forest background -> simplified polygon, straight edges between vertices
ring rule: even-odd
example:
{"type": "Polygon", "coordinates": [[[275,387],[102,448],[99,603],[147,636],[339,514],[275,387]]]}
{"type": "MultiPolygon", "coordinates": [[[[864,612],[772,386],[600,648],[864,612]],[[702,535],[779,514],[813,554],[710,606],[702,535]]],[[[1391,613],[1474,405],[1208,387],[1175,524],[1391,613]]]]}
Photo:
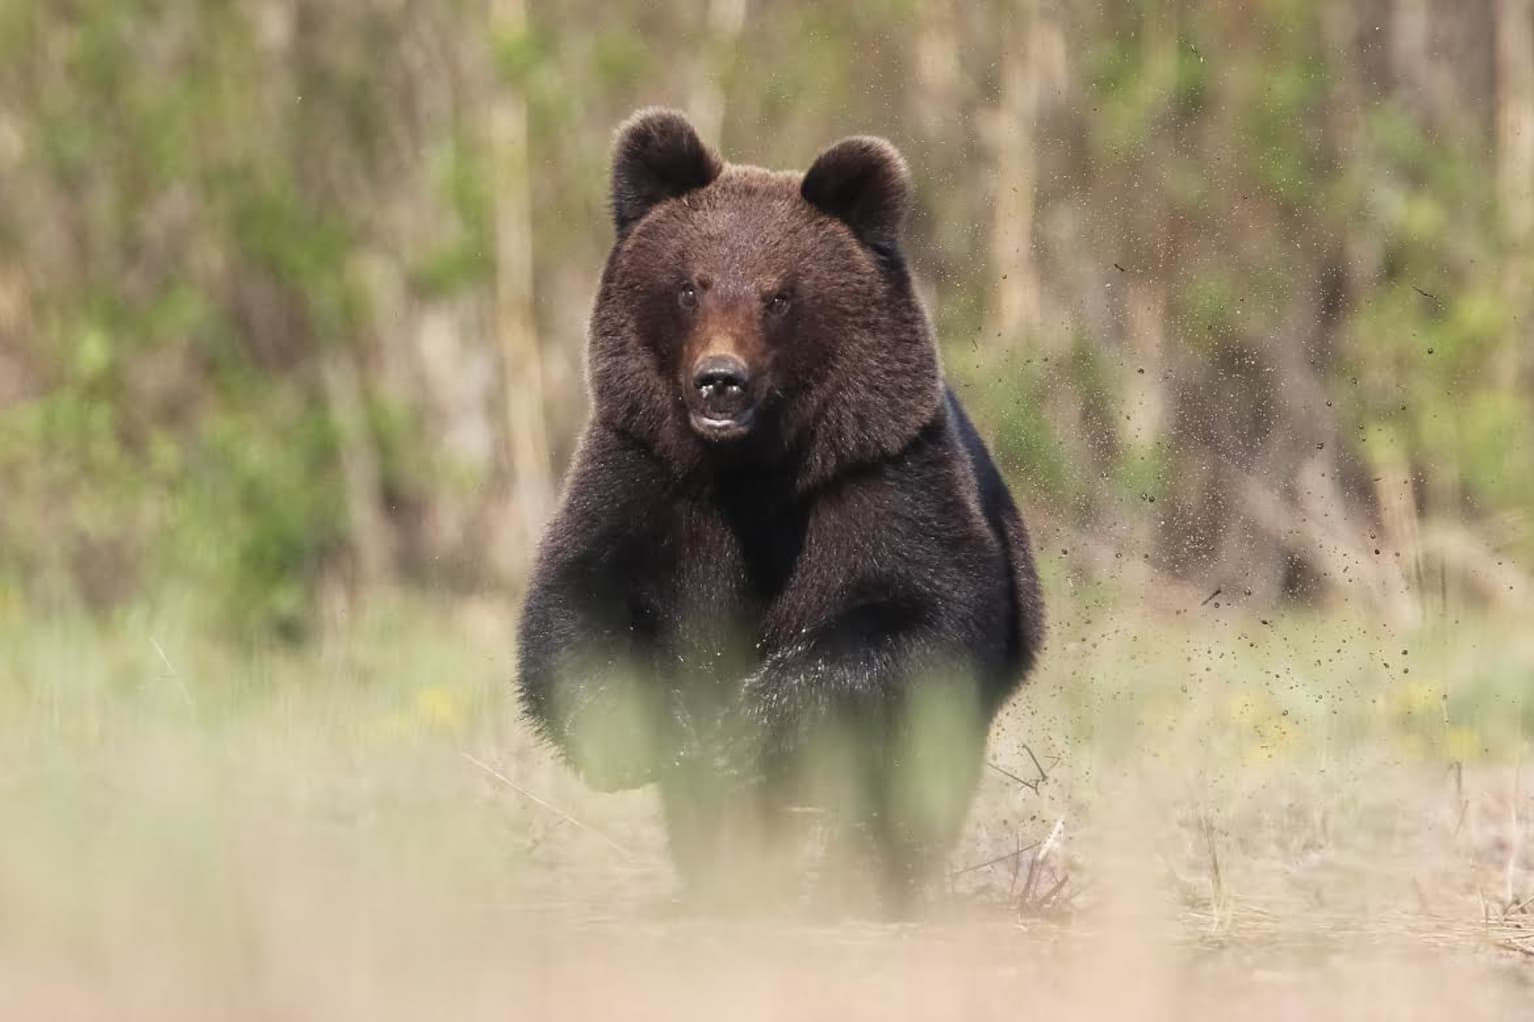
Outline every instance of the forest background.
{"type": "Polygon", "coordinates": [[[1534,630],[1534,0],[650,0],[0,0],[0,835],[0,999],[14,1018],[316,1018],[693,1017],[1014,1017],[1019,1003],[1059,1018],[1513,1018],[1526,1010],[1534,945],[1534,630]],[[589,792],[520,723],[512,687],[515,616],[533,549],[586,416],[585,324],[612,232],[606,196],[612,129],[646,104],[678,106],[728,160],[801,169],[839,136],[882,133],[908,157],[917,195],[904,246],[941,340],[946,369],[1019,498],[1038,550],[1051,625],[1040,668],[992,731],[988,769],[929,927],[711,927],[656,909],[676,892],[652,795],[589,792]]]}
{"type": "Polygon", "coordinates": [[[1534,12],[1521,0],[1365,0],[1062,4],[888,0],[852,5],[736,0],[638,5],[617,18],[604,3],[246,0],[238,3],[5,0],[0,22],[0,608],[109,608],[193,590],[212,621],[249,635],[301,638],[384,583],[433,595],[516,594],[586,412],[583,330],[611,231],[605,205],[611,129],[639,104],[678,105],[731,160],[797,168],[845,133],[887,134],[911,160],[918,198],[906,245],[942,340],[948,371],[979,420],[1060,575],[1118,583],[1136,603],[1221,589],[1256,606],[1350,602],[1402,622],[1421,618],[1431,601],[1515,602],[1534,562],[1534,12]]]}

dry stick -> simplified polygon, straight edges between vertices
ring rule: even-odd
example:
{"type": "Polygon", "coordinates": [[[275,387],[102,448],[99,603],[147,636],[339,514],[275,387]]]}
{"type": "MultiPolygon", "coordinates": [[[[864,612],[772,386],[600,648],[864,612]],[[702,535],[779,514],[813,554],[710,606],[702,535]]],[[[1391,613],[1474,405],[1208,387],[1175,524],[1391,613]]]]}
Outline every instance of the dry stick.
{"type": "Polygon", "coordinates": [[[1052,887],[1041,896],[1037,904],[1037,911],[1043,912],[1056,902],[1057,898],[1066,886],[1070,879],[1069,875],[1062,875],[1052,887]]]}
{"type": "Polygon", "coordinates": [[[987,760],[985,764],[993,770],[1038,794],[1042,784],[1050,777],[1029,745],[1024,743],[1020,746],[1028,755],[1039,775],[1037,779],[1030,782],[1003,768],[992,761],[987,760]]]}
{"type": "Polygon", "coordinates": [[[1209,816],[1203,815],[1201,822],[1209,858],[1211,890],[1211,907],[1213,911],[1215,928],[1219,926],[1224,909],[1223,885],[1212,824],[1209,816]]]}
{"type": "Polygon", "coordinates": [[[1509,804],[1509,845],[1504,876],[1504,906],[1510,906],[1516,901],[1515,886],[1515,878],[1522,852],[1523,834],[1519,810],[1519,803],[1521,798],[1522,748],[1520,743],[1513,769],[1511,782],[1512,788],[1509,804]]]}
{"type": "MultiPolygon", "coordinates": [[[[1010,860],[1014,863],[1009,883],[1008,898],[1014,894],[1021,866],[1021,857],[1023,853],[1037,847],[1040,842],[1034,842],[1026,846],[1022,846],[1018,837],[1018,846],[1014,851],[984,862],[960,869],[950,874],[949,879],[1010,860]]],[[[1039,775],[1035,781],[1026,780],[989,760],[984,764],[999,774],[1038,794],[1042,784],[1049,776],[1029,745],[1023,743],[1022,748],[1028,755],[1039,775]]]]}
{"type": "Polygon", "coordinates": [[[1206,815],[1201,821],[1203,833],[1209,858],[1212,900],[1217,904],[1223,900],[1223,886],[1212,823],[1206,815]]]}
{"type": "Polygon", "coordinates": [[[1453,774],[1454,784],[1454,795],[1456,803],[1457,814],[1454,835],[1457,840],[1462,832],[1468,809],[1468,802],[1464,794],[1463,763],[1456,760],[1450,763],[1449,772],[1453,774]]]}
{"type": "Polygon", "coordinates": [[[1020,907],[1025,908],[1029,904],[1031,896],[1037,884],[1043,862],[1057,842],[1063,828],[1064,817],[1057,820],[1048,837],[1030,862],[1029,870],[1022,894],[1019,899],[1020,907]]]}
{"type": "Polygon", "coordinates": [[[599,838],[631,862],[639,857],[600,830],[579,820],[570,814],[536,795],[517,784],[498,770],[466,752],[460,752],[463,758],[486,774],[527,799],[574,826],[599,838]]]}
{"type": "Polygon", "coordinates": [[[1053,849],[1058,842],[1063,831],[1064,818],[1062,815],[1057,821],[1046,840],[1037,857],[1040,860],[1044,859],[1053,849]]]}
{"type": "Polygon", "coordinates": [[[150,635],[149,638],[150,643],[166,667],[169,673],[173,677],[177,675],[176,669],[169,659],[163,648],[154,636],[150,635]]]}
{"type": "Polygon", "coordinates": [[[1039,847],[1040,842],[1035,842],[1022,846],[1015,850],[992,859],[953,871],[950,876],[955,877],[986,868],[1020,857],[1024,853],[1039,847]]]}
{"type": "Polygon", "coordinates": [[[151,635],[149,641],[169,672],[168,676],[175,682],[181,696],[188,705],[195,708],[195,702],[189,690],[163,648],[155,637],[151,635]]]}
{"type": "Polygon", "coordinates": [[[1049,779],[1048,773],[1044,768],[1031,748],[1028,744],[1023,743],[1022,748],[1028,755],[1039,775],[1039,784],[1049,779]]]}
{"type": "Polygon", "coordinates": [[[1030,782],[988,760],[985,764],[996,772],[1021,785],[1038,794],[1042,779],[1030,782]]]}
{"type": "Polygon", "coordinates": [[[1022,893],[1018,898],[1017,905],[1017,912],[1022,913],[1027,912],[1033,890],[1036,886],[1041,856],[1037,854],[1029,860],[1029,866],[1022,893]]]}

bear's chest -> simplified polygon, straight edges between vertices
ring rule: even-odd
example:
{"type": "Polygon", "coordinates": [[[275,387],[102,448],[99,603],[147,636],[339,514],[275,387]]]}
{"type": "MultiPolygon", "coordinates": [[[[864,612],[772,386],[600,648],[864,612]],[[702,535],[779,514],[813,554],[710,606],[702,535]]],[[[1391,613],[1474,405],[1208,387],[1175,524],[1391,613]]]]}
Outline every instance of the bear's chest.
{"type": "Polygon", "coordinates": [[[767,623],[783,601],[804,549],[807,515],[792,508],[745,504],[681,503],[654,517],[649,531],[646,567],[635,579],[636,594],[656,638],[682,655],[709,656],[756,656],[767,623]]]}

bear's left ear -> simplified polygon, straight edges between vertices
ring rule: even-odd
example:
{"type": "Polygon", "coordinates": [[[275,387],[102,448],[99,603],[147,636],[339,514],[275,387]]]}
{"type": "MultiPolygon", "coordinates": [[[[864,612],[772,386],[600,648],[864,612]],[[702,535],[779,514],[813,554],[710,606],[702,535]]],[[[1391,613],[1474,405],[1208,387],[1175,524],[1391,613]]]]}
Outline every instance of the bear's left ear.
{"type": "Polygon", "coordinates": [[[612,206],[615,225],[620,237],[657,204],[710,184],[723,171],[723,163],[715,153],[703,144],[686,118],[678,111],[660,108],[647,108],[636,112],[618,129],[614,151],[612,174],[612,206]]]}
{"type": "Polygon", "coordinates": [[[801,188],[802,197],[822,211],[845,222],[865,244],[892,252],[898,247],[900,231],[910,203],[910,177],[904,158],[892,144],[881,138],[862,136],[841,140],[821,154],[806,173],[801,188]]]}

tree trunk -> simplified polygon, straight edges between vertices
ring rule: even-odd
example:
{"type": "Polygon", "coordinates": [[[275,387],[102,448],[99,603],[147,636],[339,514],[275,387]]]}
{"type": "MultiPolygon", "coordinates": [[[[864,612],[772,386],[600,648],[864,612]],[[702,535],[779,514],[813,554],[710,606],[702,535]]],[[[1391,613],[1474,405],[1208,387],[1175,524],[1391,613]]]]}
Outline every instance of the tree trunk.
{"type": "Polygon", "coordinates": [[[747,12],[747,0],[709,0],[707,11],[708,36],[698,60],[693,68],[694,84],[689,97],[691,121],[706,144],[719,146],[724,126],[726,99],[720,80],[721,65],[734,50],[744,26],[747,12]]]}
{"type": "Polygon", "coordinates": [[[1030,58],[1039,0],[1024,0],[1017,14],[1008,20],[1001,61],[999,90],[990,133],[994,169],[990,242],[992,296],[987,334],[1013,346],[1026,334],[1032,340],[1040,323],[1040,282],[1033,247],[1037,169],[1035,159],[1039,88],[1036,65],[1030,58]]]}
{"type": "Polygon", "coordinates": [[[1530,319],[1529,287],[1534,286],[1534,0],[1498,0],[1495,8],[1497,88],[1497,162],[1499,195],[1509,248],[1503,270],[1503,288],[1510,321],[1499,365],[1501,378],[1514,387],[1528,369],[1530,337],[1534,332],[1530,319]]]}
{"type": "Polygon", "coordinates": [[[960,47],[953,0],[928,0],[919,5],[919,17],[914,47],[917,84],[912,104],[924,134],[930,137],[942,137],[960,107],[960,47]]]}
{"type": "Polygon", "coordinates": [[[384,580],[392,569],[391,533],[379,507],[380,468],[367,416],[362,382],[350,350],[335,343],[322,356],[321,377],[336,437],[345,498],[348,533],[353,560],[351,581],[357,591],[364,591],[384,580]]]}
{"type": "MultiPolygon", "coordinates": [[[[1152,153],[1138,164],[1147,186],[1138,200],[1148,204],[1136,220],[1137,233],[1127,273],[1115,271],[1125,286],[1121,293],[1125,336],[1133,369],[1127,373],[1128,419],[1123,434],[1130,446],[1143,448],[1160,441],[1168,420],[1166,386],[1169,370],[1166,352],[1169,283],[1177,272],[1174,256],[1176,226],[1162,195],[1164,191],[1157,177],[1160,169],[1152,153]]],[[[1177,9],[1170,8],[1163,12],[1147,14],[1143,40],[1147,88],[1169,103],[1175,83],[1179,41],[1177,9]]]]}
{"type": "MultiPolygon", "coordinates": [[[[498,570],[510,577],[520,575],[531,557],[533,545],[552,504],[551,460],[545,423],[542,362],[533,310],[533,255],[526,102],[520,86],[497,79],[492,83],[487,125],[491,163],[495,176],[495,274],[493,323],[500,345],[505,423],[509,453],[509,478],[503,481],[504,510],[491,527],[489,552],[498,570]]],[[[524,0],[491,0],[489,26],[492,39],[518,38],[527,31],[524,0]]]]}
{"type": "MultiPolygon", "coordinates": [[[[303,343],[319,348],[316,371],[335,437],[343,491],[347,542],[351,563],[345,577],[326,580],[342,608],[389,575],[393,568],[391,530],[380,509],[381,473],[376,443],[367,416],[366,385],[359,369],[357,349],[364,341],[348,332],[337,334],[340,323],[295,315],[294,320],[305,323],[310,334],[303,343]]],[[[318,143],[329,127],[322,104],[313,100],[294,118],[288,142],[294,175],[309,202],[326,205],[340,204],[346,191],[363,188],[366,183],[348,178],[334,152],[318,143]]],[[[324,49],[333,27],[325,21],[325,13],[319,5],[299,2],[292,6],[291,75],[301,91],[313,81],[324,81],[324,49]]],[[[296,288],[285,300],[301,304],[296,288]]]]}

